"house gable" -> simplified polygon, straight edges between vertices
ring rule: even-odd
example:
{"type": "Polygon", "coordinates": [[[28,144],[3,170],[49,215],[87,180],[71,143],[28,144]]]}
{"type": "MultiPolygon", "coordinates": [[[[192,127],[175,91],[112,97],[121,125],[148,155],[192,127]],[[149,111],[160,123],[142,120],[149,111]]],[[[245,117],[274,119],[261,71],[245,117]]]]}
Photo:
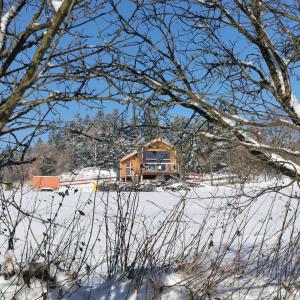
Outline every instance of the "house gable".
{"type": "Polygon", "coordinates": [[[122,162],[123,162],[132,158],[135,156],[137,156],[138,152],[137,151],[133,151],[135,152],[132,152],[125,156],[119,161],[122,162]]]}
{"type": "Polygon", "coordinates": [[[166,141],[158,138],[159,139],[155,139],[143,145],[143,149],[149,148],[169,150],[174,150],[174,149],[173,145],[166,141]]]}
{"type": "Polygon", "coordinates": [[[123,157],[120,161],[120,177],[126,180],[126,178],[132,178],[136,176],[144,175],[154,173],[151,175],[155,176],[162,172],[166,175],[175,173],[179,175],[179,170],[176,157],[176,152],[171,144],[163,140],[158,138],[151,141],[143,145],[140,152],[136,151],[129,154],[123,157]]]}

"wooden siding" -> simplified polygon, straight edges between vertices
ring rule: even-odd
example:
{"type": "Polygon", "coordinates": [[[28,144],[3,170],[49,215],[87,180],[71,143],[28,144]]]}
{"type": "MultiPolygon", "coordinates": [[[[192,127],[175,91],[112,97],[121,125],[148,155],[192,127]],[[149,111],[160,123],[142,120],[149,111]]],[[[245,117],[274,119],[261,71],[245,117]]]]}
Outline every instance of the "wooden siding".
{"type": "Polygon", "coordinates": [[[172,174],[176,173],[179,174],[179,167],[177,161],[176,155],[176,151],[169,145],[160,140],[157,140],[152,143],[147,145],[147,147],[143,147],[141,152],[128,157],[129,158],[123,159],[120,163],[120,178],[123,179],[135,177],[143,174],[144,173],[148,173],[152,171],[144,169],[140,169],[143,164],[143,153],[146,151],[150,151],[154,152],[159,151],[167,151],[170,155],[170,166],[169,170],[160,171],[156,170],[155,173],[158,174],[168,174],[168,173],[172,174]],[[131,172],[132,172],[131,176],[126,176],[126,164],[130,162],[131,164],[131,172]]]}
{"type": "Polygon", "coordinates": [[[123,178],[127,177],[126,172],[126,167],[127,163],[131,163],[131,171],[132,175],[139,174],[140,170],[140,161],[137,154],[135,154],[135,155],[128,158],[129,159],[123,160],[120,164],[120,177],[123,178]]]}
{"type": "Polygon", "coordinates": [[[152,144],[151,143],[151,148],[149,147],[143,148],[143,152],[146,151],[159,151],[164,150],[170,153],[171,164],[172,163],[176,165],[177,163],[176,152],[173,148],[166,144],[162,141],[157,141],[152,144]]]}

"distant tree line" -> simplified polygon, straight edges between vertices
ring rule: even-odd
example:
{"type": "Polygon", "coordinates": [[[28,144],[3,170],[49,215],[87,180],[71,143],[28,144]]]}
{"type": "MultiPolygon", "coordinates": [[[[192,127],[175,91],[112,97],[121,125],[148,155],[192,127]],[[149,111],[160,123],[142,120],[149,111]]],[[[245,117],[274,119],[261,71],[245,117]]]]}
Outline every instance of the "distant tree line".
{"type": "MultiPolygon", "coordinates": [[[[99,110],[95,116],[87,115],[83,117],[78,114],[72,121],[65,123],[61,128],[53,128],[50,132],[47,139],[40,139],[27,150],[26,159],[32,159],[33,163],[21,166],[16,166],[5,171],[7,180],[14,181],[19,179],[21,174],[24,179],[30,179],[36,175],[56,175],[88,167],[96,167],[100,169],[117,169],[121,158],[131,152],[138,149],[146,142],[158,137],[164,138],[173,144],[176,150],[181,169],[183,175],[190,172],[194,172],[202,174],[206,173],[223,172],[233,173],[244,177],[266,173],[271,173],[270,169],[252,156],[242,147],[227,142],[229,136],[217,131],[214,126],[201,118],[197,119],[180,116],[176,116],[171,119],[158,119],[151,110],[143,110],[142,115],[133,115],[126,112],[119,112],[116,108],[113,112],[105,114],[103,110],[99,110]],[[218,140],[211,140],[211,134],[218,135],[218,140]]],[[[256,135],[272,144],[281,143],[287,143],[294,140],[288,132],[275,131],[262,131],[256,135]]]]}

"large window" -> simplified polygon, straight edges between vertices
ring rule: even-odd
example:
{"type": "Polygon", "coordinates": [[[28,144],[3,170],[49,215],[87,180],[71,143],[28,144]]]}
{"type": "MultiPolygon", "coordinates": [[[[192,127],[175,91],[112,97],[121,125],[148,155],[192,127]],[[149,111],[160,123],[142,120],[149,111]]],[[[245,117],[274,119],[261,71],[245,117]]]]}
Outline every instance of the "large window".
{"type": "Polygon", "coordinates": [[[170,153],[166,151],[145,151],[144,154],[144,159],[147,160],[170,160],[170,153]]]}
{"type": "Polygon", "coordinates": [[[168,168],[166,167],[171,164],[170,153],[166,151],[145,151],[144,154],[144,163],[147,170],[164,171],[168,168]]]}

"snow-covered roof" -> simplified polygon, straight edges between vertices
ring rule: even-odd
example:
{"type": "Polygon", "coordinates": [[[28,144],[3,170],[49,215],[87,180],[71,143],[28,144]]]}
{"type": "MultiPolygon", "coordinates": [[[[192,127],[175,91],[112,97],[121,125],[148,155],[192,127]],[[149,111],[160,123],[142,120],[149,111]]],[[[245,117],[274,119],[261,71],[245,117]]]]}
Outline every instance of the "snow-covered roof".
{"type": "Polygon", "coordinates": [[[138,152],[139,151],[136,151],[132,152],[125,156],[120,160],[120,162],[124,161],[133,156],[137,154],[138,152]]]}
{"type": "Polygon", "coordinates": [[[148,147],[152,145],[153,143],[157,142],[161,142],[172,148],[173,148],[173,145],[170,143],[160,138],[155,138],[157,139],[154,139],[147,143],[142,146],[144,147],[148,147]]]}

